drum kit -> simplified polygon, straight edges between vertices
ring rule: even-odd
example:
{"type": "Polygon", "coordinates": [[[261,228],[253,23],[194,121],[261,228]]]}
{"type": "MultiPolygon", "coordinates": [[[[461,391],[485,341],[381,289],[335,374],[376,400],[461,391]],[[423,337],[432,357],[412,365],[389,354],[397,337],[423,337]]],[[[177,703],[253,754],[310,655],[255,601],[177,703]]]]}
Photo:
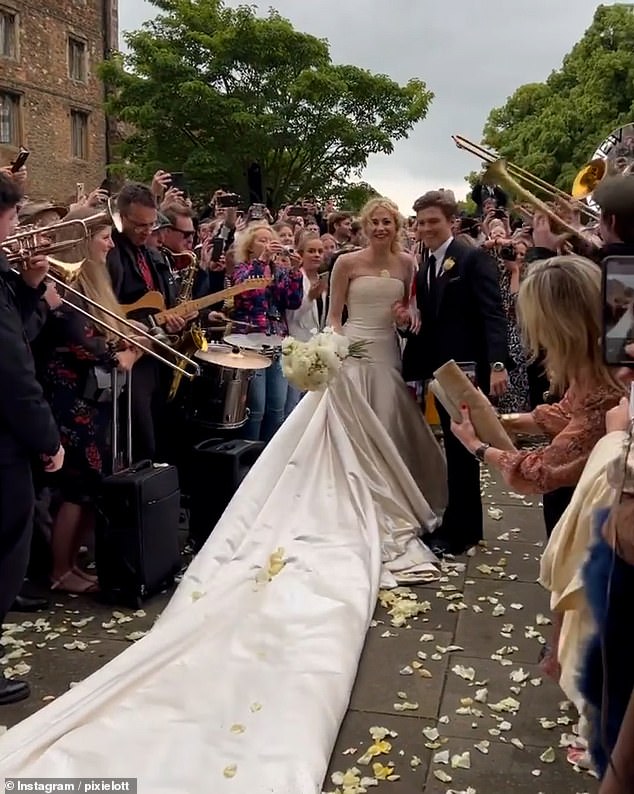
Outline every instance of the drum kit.
{"type": "Polygon", "coordinates": [[[181,407],[187,420],[199,427],[217,431],[235,431],[243,427],[249,419],[249,411],[247,406],[249,385],[253,377],[260,371],[266,370],[281,353],[282,337],[257,333],[231,334],[224,337],[221,342],[210,342],[205,350],[200,350],[193,355],[201,371],[199,376],[187,384],[181,399],[181,407]]]}

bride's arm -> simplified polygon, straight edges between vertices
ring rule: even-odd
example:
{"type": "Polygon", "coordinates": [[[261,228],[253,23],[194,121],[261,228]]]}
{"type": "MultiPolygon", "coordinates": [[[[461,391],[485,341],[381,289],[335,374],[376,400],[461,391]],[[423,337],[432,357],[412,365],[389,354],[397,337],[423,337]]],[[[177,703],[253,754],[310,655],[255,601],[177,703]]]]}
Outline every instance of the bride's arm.
{"type": "Polygon", "coordinates": [[[408,275],[405,284],[405,290],[403,302],[404,306],[409,310],[410,319],[409,332],[417,335],[421,327],[421,317],[417,302],[415,291],[415,281],[418,269],[418,265],[414,256],[408,253],[402,253],[405,259],[406,271],[408,275]]]}
{"type": "Polygon", "coordinates": [[[350,256],[344,254],[339,257],[336,262],[332,271],[330,282],[330,301],[328,319],[327,323],[337,332],[341,334],[342,328],[342,319],[350,278],[350,256]]]}

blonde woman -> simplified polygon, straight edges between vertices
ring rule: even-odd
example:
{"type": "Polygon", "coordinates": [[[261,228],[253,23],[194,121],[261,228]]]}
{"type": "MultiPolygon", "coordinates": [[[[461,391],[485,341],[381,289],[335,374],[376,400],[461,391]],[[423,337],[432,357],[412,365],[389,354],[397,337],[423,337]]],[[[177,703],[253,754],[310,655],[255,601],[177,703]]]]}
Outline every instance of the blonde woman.
{"type": "MultiPolygon", "coordinates": [[[[91,322],[68,305],[63,305],[52,315],[45,333],[51,350],[43,374],[44,389],[59,427],[66,453],[65,465],[55,479],[61,496],[61,505],[56,515],[52,529],[53,589],[73,593],[96,591],[96,581],[77,566],[77,556],[83,537],[92,527],[93,514],[91,505],[103,474],[109,472],[112,396],[108,391],[110,371],[114,368],[130,370],[140,355],[139,349],[129,345],[122,345],[120,337],[91,322]]],[[[87,242],[63,254],[66,261],[84,261],[72,285],[78,291],[115,313],[119,311],[106,267],[106,256],[113,246],[110,226],[103,224],[92,228],[87,242]]],[[[130,330],[91,305],[85,304],[80,307],[99,319],[129,335],[130,330]]],[[[67,215],[65,220],[82,220],[94,214],[94,208],[80,207],[67,215]]],[[[79,306],[81,298],[72,298],[79,306]]]]}
{"type": "Polygon", "coordinates": [[[340,255],[332,271],[328,324],[352,340],[369,340],[368,360],[356,363],[354,375],[362,397],[382,423],[387,435],[395,445],[413,480],[420,489],[434,512],[440,513],[446,505],[446,482],[444,458],[426,422],[401,377],[400,342],[396,328],[409,328],[416,332],[417,321],[410,312],[410,297],[416,266],[414,257],[401,249],[400,243],[403,221],[396,205],[386,199],[378,198],[370,201],[363,210],[361,219],[368,246],[362,250],[340,255]],[[342,322],[344,305],[348,311],[346,323],[342,322]]]}
{"type": "MultiPolygon", "coordinates": [[[[539,406],[531,412],[503,416],[504,423],[511,432],[539,436],[547,435],[552,439],[549,445],[533,451],[504,452],[482,444],[478,438],[466,412],[462,423],[453,425],[452,431],[470,451],[481,456],[486,463],[499,469],[510,488],[519,493],[548,493],[565,487],[570,495],[578,481],[592,448],[605,433],[604,418],[607,411],[616,405],[624,394],[624,387],[616,378],[613,370],[605,365],[600,345],[602,311],[600,270],[592,261],[576,256],[561,256],[533,264],[519,291],[517,307],[523,341],[534,359],[544,350],[544,366],[551,375],[551,389],[563,396],[557,404],[539,406]]],[[[549,533],[565,508],[564,504],[559,516],[550,518],[549,533]]]]}
{"type": "MultiPolygon", "coordinates": [[[[300,308],[303,296],[303,275],[299,267],[302,258],[293,252],[288,255],[291,267],[280,267],[278,259],[285,251],[276,234],[269,225],[260,224],[249,227],[240,237],[236,254],[238,262],[232,274],[232,283],[237,284],[254,277],[271,278],[271,285],[263,289],[249,291],[235,297],[232,318],[251,327],[251,331],[262,333],[274,337],[273,343],[288,335],[286,311],[300,308]]],[[[282,373],[280,355],[275,353],[271,366],[256,372],[251,383],[248,397],[249,419],[243,431],[245,439],[269,441],[284,421],[288,384],[282,373]]]]}

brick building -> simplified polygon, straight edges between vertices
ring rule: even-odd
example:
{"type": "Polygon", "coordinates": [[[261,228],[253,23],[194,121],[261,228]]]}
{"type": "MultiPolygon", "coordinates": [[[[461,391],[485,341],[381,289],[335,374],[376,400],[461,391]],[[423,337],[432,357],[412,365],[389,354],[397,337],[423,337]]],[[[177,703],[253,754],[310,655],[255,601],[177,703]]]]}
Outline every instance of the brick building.
{"type": "Polygon", "coordinates": [[[118,45],[118,0],[0,0],[0,164],[6,165],[13,160],[21,145],[30,150],[28,192],[29,198],[48,198],[65,202],[77,192],[77,183],[83,183],[88,190],[99,186],[105,177],[105,165],[110,161],[111,125],[104,112],[104,87],[97,74],[97,67],[118,45]]]}

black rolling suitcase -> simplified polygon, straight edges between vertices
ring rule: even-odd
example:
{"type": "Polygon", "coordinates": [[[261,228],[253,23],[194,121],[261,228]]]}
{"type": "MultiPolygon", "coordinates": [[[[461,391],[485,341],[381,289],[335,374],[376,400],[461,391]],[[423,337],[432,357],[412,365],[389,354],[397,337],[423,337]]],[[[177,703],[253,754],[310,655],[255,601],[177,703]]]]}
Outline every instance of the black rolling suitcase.
{"type": "Polygon", "coordinates": [[[112,376],[113,414],[112,447],[113,474],[104,479],[97,502],[97,517],[95,533],[95,558],[101,596],[108,603],[137,607],[144,600],[171,584],[181,565],[179,537],[180,492],[176,467],[145,461],[132,465],[131,424],[131,378],[128,374],[126,393],[123,397],[127,406],[127,442],[125,451],[120,455],[119,437],[121,433],[118,406],[118,374],[115,369],[112,376]]]}

